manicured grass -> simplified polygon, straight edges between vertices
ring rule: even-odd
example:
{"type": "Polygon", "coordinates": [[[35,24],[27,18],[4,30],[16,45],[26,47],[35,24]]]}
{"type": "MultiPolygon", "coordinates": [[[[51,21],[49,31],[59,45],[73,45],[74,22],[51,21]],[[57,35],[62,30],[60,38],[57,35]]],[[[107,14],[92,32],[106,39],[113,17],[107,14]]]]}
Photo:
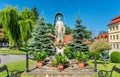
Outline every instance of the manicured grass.
{"type": "Polygon", "coordinates": [[[8,50],[0,50],[0,54],[9,54],[16,55],[14,54],[19,55],[25,54],[27,53],[23,50],[16,50],[10,49],[8,50]]]}
{"type": "MultiPolygon", "coordinates": [[[[103,61],[97,61],[97,64],[98,70],[109,70],[107,71],[111,70],[114,65],[116,65],[119,69],[120,67],[120,63],[111,63],[111,62],[105,65],[103,65],[103,61]]],[[[120,77],[120,73],[113,72],[113,77],[120,77]]],[[[94,66],[94,60],[89,60],[88,62],[93,68],[94,66]]]]}
{"type": "MultiPolygon", "coordinates": [[[[14,70],[25,71],[26,69],[26,61],[24,60],[21,61],[13,62],[6,64],[8,68],[8,70],[14,70]]],[[[6,75],[6,71],[2,72],[0,72],[0,77],[5,77],[6,75]]],[[[29,61],[29,66],[33,65],[35,62],[36,61],[30,60],[29,61]]],[[[24,76],[22,75],[22,77],[26,77],[24,76]]],[[[2,66],[1,64],[0,66],[2,66]]]]}
{"type": "MultiPolygon", "coordinates": [[[[24,60],[21,61],[13,62],[6,64],[9,70],[14,70],[25,71],[26,69],[25,64],[26,66],[26,61],[24,60]]],[[[98,63],[97,62],[98,70],[111,70],[114,65],[115,65],[120,68],[120,63],[109,63],[105,65],[107,66],[105,66],[101,63],[104,61],[97,61],[98,63]]],[[[94,60],[89,60],[88,62],[93,68],[94,66],[94,60]]],[[[6,72],[5,71],[0,73],[0,77],[5,77],[6,76],[6,72]]],[[[120,74],[115,72],[113,72],[113,77],[120,77],[120,74]]],[[[35,62],[36,61],[30,60],[29,61],[29,66],[33,65],[35,62]]],[[[27,77],[23,75],[22,75],[21,77],[27,77]]],[[[0,66],[2,66],[1,64],[0,66]]],[[[95,77],[97,77],[96,75],[95,77]]],[[[32,77],[32,76],[31,75],[31,77],[32,77]]]]}

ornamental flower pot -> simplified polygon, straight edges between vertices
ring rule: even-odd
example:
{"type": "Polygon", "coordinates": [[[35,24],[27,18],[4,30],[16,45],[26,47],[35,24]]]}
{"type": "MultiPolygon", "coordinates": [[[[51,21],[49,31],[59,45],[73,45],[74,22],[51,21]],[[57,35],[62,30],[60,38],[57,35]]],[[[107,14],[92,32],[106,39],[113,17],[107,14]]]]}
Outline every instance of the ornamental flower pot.
{"type": "Polygon", "coordinates": [[[78,65],[80,68],[84,68],[85,63],[84,63],[87,59],[87,55],[85,55],[85,53],[77,51],[75,54],[75,57],[78,61],[78,65]]]}
{"type": "Polygon", "coordinates": [[[37,61],[37,67],[39,68],[43,66],[43,62],[41,61],[37,61]]]}
{"type": "Polygon", "coordinates": [[[43,51],[39,52],[36,52],[35,54],[35,58],[37,62],[36,66],[37,64],[37,67],[42,67],[44,62],[45,62],[45,58],[47,57],[47,52],[43,51]]]}
{"type": "Polygon", "coordinates": [[[57,68],[60,70],[63,70],[64,69],[64,65],[60,64],[60,66],[59,64],[57,68]]]}
{"type": "Polygon", "coordinates": [[[84,68],[85,63],[83,62],[79,62],[78,65],[80,68],[84,68]]]}
{"type": "Polygon", "coordinates": [[[62,71],[64,68],[65,63],[66,65],[67,57],[62,55],[63,54],[59,53],[55,55],[55,59],[53,64],[57,67],[59,71],[62,71]]]}

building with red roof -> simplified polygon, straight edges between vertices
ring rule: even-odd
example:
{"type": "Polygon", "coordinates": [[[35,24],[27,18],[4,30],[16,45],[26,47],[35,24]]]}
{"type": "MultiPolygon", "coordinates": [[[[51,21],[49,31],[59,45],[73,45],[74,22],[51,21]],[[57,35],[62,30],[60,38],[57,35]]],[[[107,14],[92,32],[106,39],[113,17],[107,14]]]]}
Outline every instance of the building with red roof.
{"type": "Polygon", "coordinates": [[[120,15],[112,19],[110,23],[107,25],[110,26],[113,24],[117,24],[116,23],[120,22],[120,15]]]}
{"type": "Polygon", "coordinates": [[[111,43],[112,47],[112,50],[111,48],[110,53],[114,51],[120,51],[120,15],[112,19],[110,23],[107,25],[108,27],[109,40],[107,40],[111,43]]]}
{"type": "Polygon", "coordinates": [[[95,39],[103,39],[107,41],[108,43],[108,33],[105,33],[101,34],[95,37],[95,39]]]}
{"type": "MultiPolygon", "coordinates": [[[[68,44],[73,42],[74,40],[75,39],[71,36],[73,35],[65,35],[65,44],[68,44]]],[[[91,42],[89,40],[84,38],[83,40],[83,44],[90,44],[91,42]]]]}
{"type": "Polygon", "coordinates": [[[65,35],[65,44],[67,44],[72,43],[73,39],[71,35],[65,35]]]}

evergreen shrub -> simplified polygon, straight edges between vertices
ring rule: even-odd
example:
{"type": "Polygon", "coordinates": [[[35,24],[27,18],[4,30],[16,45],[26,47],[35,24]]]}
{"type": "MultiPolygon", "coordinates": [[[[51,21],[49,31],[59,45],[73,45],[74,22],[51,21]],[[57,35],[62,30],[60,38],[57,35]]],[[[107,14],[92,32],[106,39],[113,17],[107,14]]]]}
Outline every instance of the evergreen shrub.
{"type": "Polygon", "coordinates": [[[110,56],[111,61],[114,63],[120,63],[120,52],[112,52],[110,56]]]}

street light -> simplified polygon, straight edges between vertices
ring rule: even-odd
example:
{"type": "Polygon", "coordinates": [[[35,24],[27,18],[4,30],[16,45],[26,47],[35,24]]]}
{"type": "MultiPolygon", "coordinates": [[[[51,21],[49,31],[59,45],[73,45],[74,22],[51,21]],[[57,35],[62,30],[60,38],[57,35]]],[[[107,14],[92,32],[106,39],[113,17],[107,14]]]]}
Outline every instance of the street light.
{"type": "Polygon", "coordinates": [[[97,62],[96,55],[96,51],[94,54],[94,72],[97,72],[97,62]]]}
{"type": "Polygon", "coordinates": [[[28,61],[29,63],[28,56],[28,52],[27,50],[26,57],[26,72],[29,72],[29,64],[28,61]]]}

